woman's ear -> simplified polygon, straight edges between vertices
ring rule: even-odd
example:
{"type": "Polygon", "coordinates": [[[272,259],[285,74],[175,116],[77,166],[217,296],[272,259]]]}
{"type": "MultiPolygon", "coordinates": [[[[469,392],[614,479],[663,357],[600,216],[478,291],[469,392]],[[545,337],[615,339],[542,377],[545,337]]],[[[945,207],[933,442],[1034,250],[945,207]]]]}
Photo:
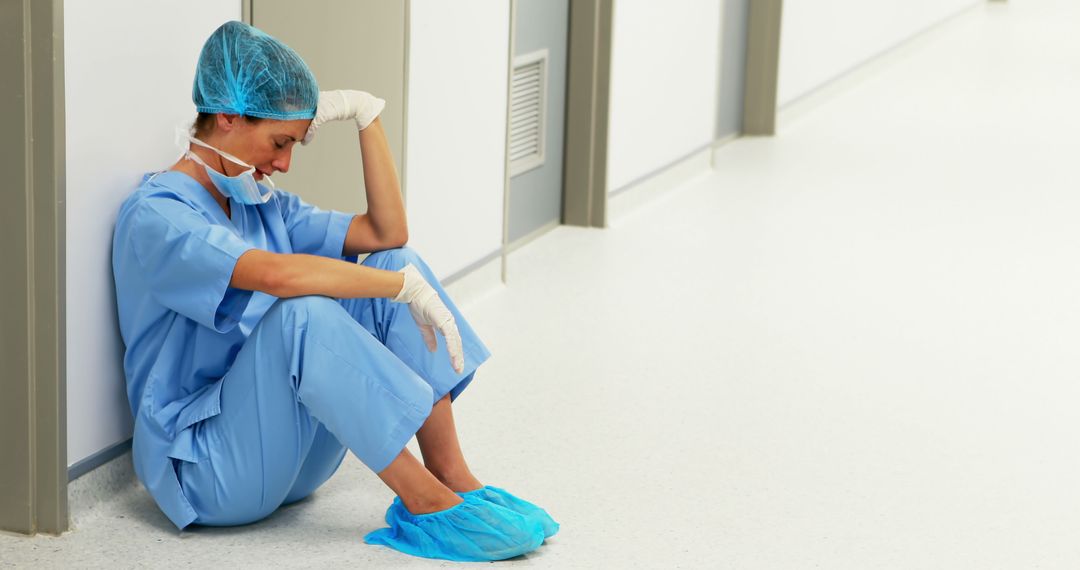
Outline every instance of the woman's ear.
{"type": "Polygon", "coordinates": [[[216,116],[216,126],[224,133],[228,133],[235,129],[241,119],[241,115],[233,114],[218,113],[216,116]]]}

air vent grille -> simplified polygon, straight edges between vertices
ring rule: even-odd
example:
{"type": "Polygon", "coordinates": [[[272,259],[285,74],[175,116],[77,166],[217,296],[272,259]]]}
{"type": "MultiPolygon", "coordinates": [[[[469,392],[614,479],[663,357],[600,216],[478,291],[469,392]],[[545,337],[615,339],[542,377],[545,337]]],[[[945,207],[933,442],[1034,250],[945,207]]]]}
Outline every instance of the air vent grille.
{"type": "Polygon", "coordinates": [[[511,87],[510,104],[509,146],[508,150],[512,177],[542,165],[544,161],[544,151],[546,115],[547,63],[548,53],[546,49],[519,56],[515,58],[511,87]]]}

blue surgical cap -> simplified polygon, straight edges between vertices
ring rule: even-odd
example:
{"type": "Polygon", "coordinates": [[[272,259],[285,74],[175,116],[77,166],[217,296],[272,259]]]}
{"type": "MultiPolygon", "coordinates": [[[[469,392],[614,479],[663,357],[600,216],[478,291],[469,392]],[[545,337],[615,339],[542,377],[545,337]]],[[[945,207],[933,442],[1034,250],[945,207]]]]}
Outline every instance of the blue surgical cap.
{"type": "Polygon", "coordinates": [[[255,117],[285,120],[314,118],[319,94],[318,87],[314,76],[306,64],[296,52],[278,40],[255,28],[237,21],[230,21],[217,28],[204,44],[198,62],[192,93],[192,98],[199,112],[235,114],[255,117]]]}

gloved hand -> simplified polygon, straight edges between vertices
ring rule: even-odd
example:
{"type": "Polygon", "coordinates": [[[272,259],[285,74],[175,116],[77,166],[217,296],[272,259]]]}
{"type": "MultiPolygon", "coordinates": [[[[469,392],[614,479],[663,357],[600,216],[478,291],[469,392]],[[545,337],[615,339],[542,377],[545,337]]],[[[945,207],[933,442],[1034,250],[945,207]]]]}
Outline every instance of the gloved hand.
{"type": "Polygon", "coordinates": [[[462,341],[453,316],[434,289],[412,263],[400,270],[405,276],[402,290],[391,300],[395,302],[408,303],[410,312],[418,325],[429,351],[435,352],[437,348],[436,329],[444,336],[453,369],[460,374],[463,370],[464,362],[462,341]]]}
{"type": "Polygon", "coordinates": [[[385,106],[385,101],[366,92],[354,90],[320,91],[315,117],[312,121],[301,143],[306,145],[312,141],[316,130],[325,123],[331,121],[354,119],[359,130],[363,130],[368,127],[381,112],[385,106]]]}

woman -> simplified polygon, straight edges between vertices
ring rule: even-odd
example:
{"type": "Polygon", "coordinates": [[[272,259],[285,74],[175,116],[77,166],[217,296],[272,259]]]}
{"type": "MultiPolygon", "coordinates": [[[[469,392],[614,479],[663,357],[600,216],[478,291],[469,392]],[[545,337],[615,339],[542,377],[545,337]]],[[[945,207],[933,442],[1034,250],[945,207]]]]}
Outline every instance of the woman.
{"type": "Polygon", "coordinates": [[[136,472],[165,514],[177,525],[239,525],[263,519],[281,505],[305,498],[333,474],[348,448],[398,495],[386,514],[387,528],[370,532],[364,540],[415,555],[456,560],[497,560],[532,551],[559,527],[543,510],[498,488],[485,486],[470,472],[459,447],[451,405],[490,354],[416,252],[406,248],[407,221],[392,159],[378,115],[385,102],[361,91],[319,92],[312,73],[294,51],[270,36],[239,22],[228,22],[213,32],[200,53],[192,95],[199,114],[193,129],[178,132],[184,154],[169,170],[148,176],[121,208],[114,235],[113,261],[129,398],[135,420],[133,449],[136,472]],[[325,121],[352,119],[358,127],[369,211],[355,216],[311,207],[296,196],[273,188],[269,175],[288,171],[294,144],[310,142],[325,121]],[[423,465],[404,447],[416,435],[423,465]],[[357,265],[358,253],[375,252],[357,265]]]}

